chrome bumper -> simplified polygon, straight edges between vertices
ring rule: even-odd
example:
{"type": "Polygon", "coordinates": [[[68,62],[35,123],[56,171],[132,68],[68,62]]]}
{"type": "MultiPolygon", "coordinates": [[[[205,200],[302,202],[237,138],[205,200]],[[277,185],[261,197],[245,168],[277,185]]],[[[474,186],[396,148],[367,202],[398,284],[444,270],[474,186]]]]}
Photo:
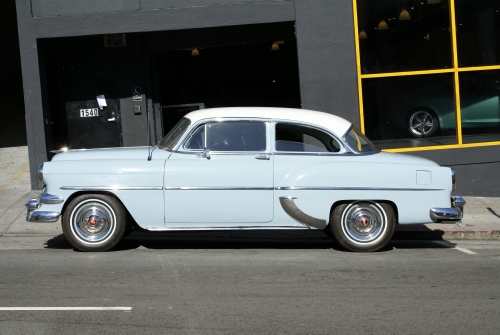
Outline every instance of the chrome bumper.
{"type": "Polygon", "coordinates": [[[40,208],[44,204],[56,204],[61,203],[65,200],[60,197],[47,194],[46,195],[45,190],[40,197],[40,201],[36,198],[31,198],[25,205],[27,209],[26,221],[31,222],[56,222],[62,214],[58,212],[46,211],[34,211],[40,208]]]}
{"type": "Polygon", "coordinates": [[[457,221],[463,219],[464,207],[466,204],[466,202],[461,196],[457,195],[452,197],[451,201],[452,207],[450,208],[432,208],[430,211],[430,217],[433,222],[452,221],[457,221]]]}

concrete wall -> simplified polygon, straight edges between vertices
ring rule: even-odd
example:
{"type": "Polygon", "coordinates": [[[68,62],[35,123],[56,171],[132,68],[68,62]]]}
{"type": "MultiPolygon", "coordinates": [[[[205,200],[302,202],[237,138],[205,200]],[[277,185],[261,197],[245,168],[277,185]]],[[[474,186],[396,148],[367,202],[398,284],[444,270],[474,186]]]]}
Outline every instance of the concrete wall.
{"type": "Polygon", "coordinates": [[[259,2],[263,3],[268,2],[275,2],[292,1],[290,0],[262,0],[258,1],[244,0],[108,0],[104,1],[100,0],[31,0],[32,13],[33,17],[63,16],[70,15],[132,11],[166,9],[189,8],[197,8],[213,6],[241,5],[259,2]]]}
{"type": "Polygon", "coordinates": [[[359,124],[359,107],[357,93],[357,80],[352,6],[349,1],[341,0],[295,0],[297,44],[298,52],[302,107],[308,109],[324,111],[344,117],[355,124],[359,124]]]}

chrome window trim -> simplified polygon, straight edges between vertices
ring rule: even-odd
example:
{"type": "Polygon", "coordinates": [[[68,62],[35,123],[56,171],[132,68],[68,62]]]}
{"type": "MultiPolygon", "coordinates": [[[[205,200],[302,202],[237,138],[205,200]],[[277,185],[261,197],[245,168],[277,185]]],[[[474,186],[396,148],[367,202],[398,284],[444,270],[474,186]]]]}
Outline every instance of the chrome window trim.
{"type": "Polygon", "coordinates": [[[433,189],[411,188],[392,188],[370,187],[327,187],[305,186],[292,186],[290,187],[275,187],[274,190],[281,190],[281,191],[285,190],[289,191],[294,190],[321,190],[319,191],[328,190],[348,190],[379,191],[442,191],[445,189],[433,189]]]}
{"type": "Polygon", "coordinates": [[[163,190],[163,187],[160,186],[156,187],[144,187],[142,186],[136,187],[114,186],[63,186],[59,188],[62,190],[75,190],[96,191],[105,191],[126,190],[163,190]]]}
{"type": "Polygon", "coordinates": [[[351,147],[346,139],[347,134],[351,131],[354,126],[352,125],[351,125],[342,137],[342,139],[345,144],[351,151],[353,153],[357,155],[371,155],[382,152],[381,151],[379,148],[377,151],[358,152],[360,151],[354,149],[351,147]]]}
{"type": "Polygon", "coordinates": [[[332,155],[339,156],[348,153],[350,148],[345,145],[344,141],[338,138],[338,136],[328,129],[317,125],[305,122],[300,122],[295,120],[281,119],[272,119],[272,123],[271,127],[273,131],[271,135],[272,138],[270,142],[272,142],[271,147],[273,154],[284,155],[299,155],[303,154],[312,155],[316,155],[320,154],[325,155],[332,155]],[[318,130],[323,132],[329,135],[335,139],[341,147],[338,152],[304,152],[282,151],[277,151],[275,146],[276,130],[276,123],[287,123],[310,128],[318,130]]]}
{"type": "MultiPolygon", "coordinates": [[[[184,134],[173,149],[174,152],[189,152],[187,151],[198,153],[204,150],[189,150],[183,148],[187,140],[191,134],[198,126],[202,124],[224,122],[235,122],[239,121],[254,122],[261,122],[265,124],[266,128],[266,136],[267,134],[266,143],[266,151],[259,151],[259,153],[270,152],[269,149],[270,142],[269,139],[269,124],[271,120],[270,118],[256,118],[250,117],[246,118],[238,117],[213,117],[199,120],[191,125],[184,134]]],[[[212,151],[209,153],[212,154],[212,151]]],[[[205,134],[206,137],[206,131],[205,134]]]]}
{"type": "MultiPolygon", "coordinates": [[[[174,148],[178,147],[179,143],[182,143],[183,140],[186,135],[191,128],[192,127],[191,120],[188,118],[184,117],[182,117],[186,119],[190,122],[189,123],[188,127],[185,132],[179,139],[175,144],[173,148],[166,147],[160,146],[159,145],[163,139],[163,138],[161,139],[155,147],[161,150],[167,151],[171,151],[175,149],[174,148]]],[[[168,133],[165,135],[166,136],[168,133]]]]}
{"type": "Polygon", "coordinates": [[[166,186],[165,188],[164,186],[164,190],[274,190],[274,188],[272,187],[242,187],[238,186],[234,187],[190,187],[192,186],[186,187],[174,187],[166,186]]]}

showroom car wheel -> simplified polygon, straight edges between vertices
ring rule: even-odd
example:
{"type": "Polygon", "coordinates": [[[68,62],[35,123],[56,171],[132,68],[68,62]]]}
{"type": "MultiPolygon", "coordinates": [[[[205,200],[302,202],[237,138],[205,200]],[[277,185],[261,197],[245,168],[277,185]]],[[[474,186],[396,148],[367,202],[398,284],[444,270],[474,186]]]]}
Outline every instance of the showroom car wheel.
{"type": "Polygon", "coordinates": [[[376,251],[383,247],[389,242],[393,235],[396,221],[394,211],[391,205],[384,203],[380,203],[369,201],[355,201],[357,202],[348,203],[337,206],[333,211],[331,220],[333,233],[339,243],[345,248],[352,251],[365,252],[376,251]]]}
{"type": "Polygon", "coordinates": [[[79,196],[72,200],[64,212],[62,224],[63,232],[70,243],[77,249],[81,251],[105,251],[114,247],[121,239],[125,233],[126,225],[126,211],[118,200],[110,196],[99,194],[87,194],[79,196]]]}
{"type": "Polygon", "coordinates": [[[407,128],[412,137],[429,137],[435,134],[439,127],[439,122],[434,112],[427,108],[417,108],[413,110],[408,114],[407,121],[407,128]]]}

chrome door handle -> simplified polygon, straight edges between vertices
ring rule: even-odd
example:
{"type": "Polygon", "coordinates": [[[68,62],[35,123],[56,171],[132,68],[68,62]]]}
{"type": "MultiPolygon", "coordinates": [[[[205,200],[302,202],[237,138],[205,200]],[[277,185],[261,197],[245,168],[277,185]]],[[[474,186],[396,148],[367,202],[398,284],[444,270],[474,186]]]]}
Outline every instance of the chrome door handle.
{"type": "Polygon", "coordinates": [[[110,118],[109,117],[108,122],[112,122],[116,121],[116,119],[114,116],[113,118],[110,118]]]}
{"type": "Polygon", "coordinates": [[[262,160],[270,160],[270,155],[266,154],[264,155],[257,155],[256,154],[255,159],[262,160]]]}

